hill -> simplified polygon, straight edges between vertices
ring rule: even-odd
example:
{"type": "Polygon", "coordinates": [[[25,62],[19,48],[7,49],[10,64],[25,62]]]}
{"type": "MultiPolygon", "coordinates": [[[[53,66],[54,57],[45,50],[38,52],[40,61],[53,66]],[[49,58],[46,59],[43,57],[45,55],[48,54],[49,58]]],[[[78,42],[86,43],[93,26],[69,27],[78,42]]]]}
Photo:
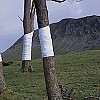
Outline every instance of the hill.
{"type": "MultiPolygon", "coordinates": [[[[100,49],[100,16],[95,16],[96,15],[92,16],[88,16],[83,18],[75,19],[70,18],[66,19],[62,19],[60,22],[54,23],[50,25],[52,38],[53,39],[53,43],[54,47],[55,55],[59,55],[68,53],[69,52],[78,51],[91,50],[95,50],[100,49]]],[[[22,44],[22,37],[17,41],[8,49],[4,52],[3,53],[3,59],[6,60],[21,60],[22,44]]],[[[41,56],[40,49],[40,45],[38,35],[38,31],[37,29],[34,33],[33,39],[32,52],[32,58],[40,58],[41,56]]]]}
{"type": "MultiPolygon", "coordinates": [[[[73,88],[75,89],[76,97],[76,99],[74,100],[83,100],[84,96],[85,97],[87,97],[91,95],[100,97],[100,50],[89,50],[89,51],[69,53],[65,55],[56,56],[55,59],[56,63],[56,68],[57,72],[58,82],[64,86],[69,91],[73,88]]],[[[24,74],[26,73],[22,73],[18,70],[21,68],[21,62],[16,61],[13,65],[8,67],[6,66],[4,67],[4,71],[5,79],[7,87],[6,91],[2,94],[0,96],[0,100],[48,100],[45,98],[47,98],[45,86],[44,76],[43,73],[42,61],[41,59],[37,59],[32,61],[32,65],[35,71],[34,73],[30,73],[24,74]]],[[[97,99],[84,99],[85,100],[96,100],[97,99]]],[[[97,100],[100,100],[98,98],[97,100]]]]}

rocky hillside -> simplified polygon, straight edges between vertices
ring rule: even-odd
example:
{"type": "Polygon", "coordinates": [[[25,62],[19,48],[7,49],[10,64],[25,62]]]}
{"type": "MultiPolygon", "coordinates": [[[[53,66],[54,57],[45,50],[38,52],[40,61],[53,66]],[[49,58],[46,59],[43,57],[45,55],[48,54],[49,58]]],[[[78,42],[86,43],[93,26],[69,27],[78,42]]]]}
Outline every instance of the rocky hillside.
{"type": "MultiPolygon", "coordinates": [[[[95,16],[90,16],[82,18],[76,19],[72,19],[70,18],[66,19],[62,19],[60,22],[54,23],[50,25],[52,38],[53,39],[53,43],[54,47],[55,55],[69,53],[67,52],[80,51],[87,50],[100,49],[100,16],[97,16],[93,15],[95,16]]],[[[13,45],[3,53],[3,59],[6,60],[21,60],[22,43],[22,36],[19,40],[14,43],[14,45],[13,45]]],[[[32,58],[37,58],[41,57],[40,49],[40,45],[38,35],[38,31],[37,29],[34,33],[32,49],[32,58]]]]}

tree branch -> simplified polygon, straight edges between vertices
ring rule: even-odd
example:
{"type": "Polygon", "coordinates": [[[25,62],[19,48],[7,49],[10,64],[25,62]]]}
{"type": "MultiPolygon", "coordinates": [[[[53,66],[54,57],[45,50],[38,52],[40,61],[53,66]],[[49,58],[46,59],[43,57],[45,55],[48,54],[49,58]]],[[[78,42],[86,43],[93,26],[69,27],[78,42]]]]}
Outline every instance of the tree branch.
{"type": "Polygon", "coordinates": [[[32,1],[32,5],[30,15],[30,30],[33,31],[34,31],[34,22],[35,10],[35,5],[34,0],[32,1]]]}
{"type": "Polygon", "coordinates": [[[19,18],[22,23],[23,21],[19,15],[18,18],[19,18]]]}
{"type": "Polygon", "coordinates": [[[35,5],[34,0],[32,2],[32,4],[30,16],[33,16],[31,15],[35,13],[35,5]]]}

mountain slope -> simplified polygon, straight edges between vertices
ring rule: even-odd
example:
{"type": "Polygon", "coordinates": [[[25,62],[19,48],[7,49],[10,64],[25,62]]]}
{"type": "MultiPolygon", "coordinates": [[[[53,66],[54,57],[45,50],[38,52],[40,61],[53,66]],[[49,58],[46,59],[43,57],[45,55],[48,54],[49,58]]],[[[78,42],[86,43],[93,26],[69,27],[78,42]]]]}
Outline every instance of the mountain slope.
{"type": "MultiPolygon", "coordinates": [[[[100,16],[97,16],[93,15],[95,16],[90,16],[82,18],[76,19],[72,19],[70,18],[66,19],[62,19],[60,22],[54,23],[50,25],[52,38],[53,40],[54,50],[56,55],[60,54],[64,54],[70,52],[76,51],[91,50],[96,49],[100,49],[100,16]]],[[[14,45],[13,45],[3,53],[3,59],[6,60],[21,60],[22,43],[22,36],[19,40],[14,43],[14,45]]],[[[37,29],[34,33],[33,39],[32,52],[32,58],[37,58],[41,57],[40,49],[40,45],[38,35],[38,31],[37,29]]]]}

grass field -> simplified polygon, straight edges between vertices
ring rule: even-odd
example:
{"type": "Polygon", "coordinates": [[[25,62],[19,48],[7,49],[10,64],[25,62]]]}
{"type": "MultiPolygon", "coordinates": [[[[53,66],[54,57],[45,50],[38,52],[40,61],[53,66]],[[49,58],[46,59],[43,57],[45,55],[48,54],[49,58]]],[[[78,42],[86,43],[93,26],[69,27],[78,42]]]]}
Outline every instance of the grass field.
{"type": "MultiPolygon", "coordinates": [[[[76,95],[76,100],[82,100],[83,98],[83,97],[91,95],[100,95],[100,50],[90,50],[92,51],[87,51],[71,53],[65,54],[67,55],[56,56],[55,59],[56,68],[57,72],[58,82],[61,84],[70,91],[73,87],[75,89],[76,95]]],[[[42,60],[38,59],[32,61],[32,64],[35,71],[34,73],[21,73],[20,70],[21,66],[21,62],[14,62],[14,65],[4,67],[4,72],[6,84],[6,88],[7,87],[3,94],[0,95],[0,100],[45,100],[47,97],[45,86],[44,78],[43,73],[42,60]]]]}

